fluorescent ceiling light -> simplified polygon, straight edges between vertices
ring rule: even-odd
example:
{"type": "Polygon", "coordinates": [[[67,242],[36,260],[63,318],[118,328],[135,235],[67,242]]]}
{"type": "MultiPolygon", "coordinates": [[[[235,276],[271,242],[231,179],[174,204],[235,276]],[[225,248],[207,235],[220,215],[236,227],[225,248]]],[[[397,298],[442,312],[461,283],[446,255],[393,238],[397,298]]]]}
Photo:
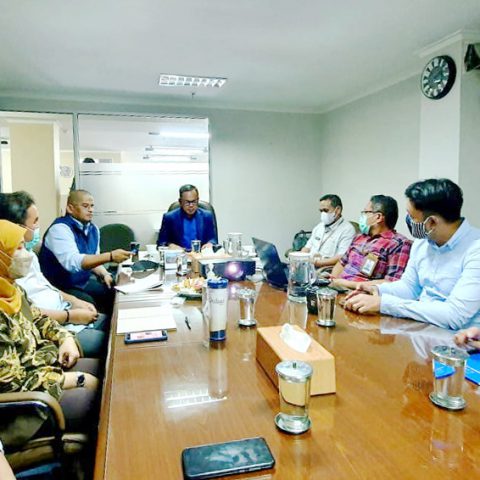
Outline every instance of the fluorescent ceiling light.
{"type": "Polygon", "coordinates": [[[149,132],[149,135],[156,136],[160,136],[164,138],[180,138],[201,139],[209,139],[211,135],[207,132],[192,132],[170,131],[171,132],[165,131],[159,132],[161,133],[155,132],[149,132]]]}
{"type": "Polygon", "coordinates": [[[220,77],[205,77],[185,75],[171,74],[160,74],[159,86],[172,87],[215,87],[220,88],[226,83],[227,79],[220,77]]]}

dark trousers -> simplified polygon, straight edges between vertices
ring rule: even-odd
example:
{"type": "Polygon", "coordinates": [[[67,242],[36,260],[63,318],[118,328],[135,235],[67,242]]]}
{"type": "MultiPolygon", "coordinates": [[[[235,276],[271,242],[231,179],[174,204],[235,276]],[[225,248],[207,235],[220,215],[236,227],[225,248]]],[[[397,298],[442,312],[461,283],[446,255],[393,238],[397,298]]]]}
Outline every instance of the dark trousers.
{"type": "Polygon", "coordinates": [[[81,288],[72,288],[65,291],[68,293],[74,295],[74,296],[83,300],[94,304],[98,311],[110,315],[113,309],[114,295],[115,289],[109,289],[105,284],[100,281],[96,275],[92,274],[89,279],[85,287],[81,288]]]}
{"type": "MultiPolygon", "coordinates": [[[[98,407],[100,392],[85,388],[79,387],[71,389],[64,390],[59,402],[62,408],[65,418],[67,432],[82,432],[95,431],[98,421],[98,407]]],[[[79,371],[85,373],[90,373],[98,378],[101,376],[100,367],[98,360],[89,358],[81,358],[70,371],[79,371]]]]}

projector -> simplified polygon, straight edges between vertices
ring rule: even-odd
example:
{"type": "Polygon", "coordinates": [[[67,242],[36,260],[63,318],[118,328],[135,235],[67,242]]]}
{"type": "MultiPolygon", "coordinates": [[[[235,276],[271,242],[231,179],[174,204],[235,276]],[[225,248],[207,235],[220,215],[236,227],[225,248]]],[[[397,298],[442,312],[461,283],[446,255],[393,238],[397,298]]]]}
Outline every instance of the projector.
{"type": "Polygon", "coordinates": [[[232,281],[243,281],[247,275],[251,275],[255,274],[255,260],[251,259],[243,259],[227,258],[223,259],[198,260],[200,265],[199,272],[205,279],[211,265],[213,267],[213,271],[216,275],[232,281]]]}

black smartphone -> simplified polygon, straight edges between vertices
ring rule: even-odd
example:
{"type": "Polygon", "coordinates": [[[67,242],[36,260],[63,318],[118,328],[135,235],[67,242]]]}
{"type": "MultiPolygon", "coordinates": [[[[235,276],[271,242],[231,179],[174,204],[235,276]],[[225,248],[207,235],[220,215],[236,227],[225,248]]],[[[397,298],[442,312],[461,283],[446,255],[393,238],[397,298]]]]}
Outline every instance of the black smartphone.
{"type": "Polygon", "coordinates": [[[264,438],[259,437],[236,441],[199,446],[185,449],[182,453],[182,463],[184,478],[188,480],[199,480],[255,471],[272,468],[275,464],[275,460],[264,438]]]}
{"type": "Polygon", "coordinates": [[[125,336],[125,344],[140,343],[158,341],[166,341],[168,338],[167,332],[164,330],[157,330],[153,331],[149,331],[126,333],[125,336]]]}

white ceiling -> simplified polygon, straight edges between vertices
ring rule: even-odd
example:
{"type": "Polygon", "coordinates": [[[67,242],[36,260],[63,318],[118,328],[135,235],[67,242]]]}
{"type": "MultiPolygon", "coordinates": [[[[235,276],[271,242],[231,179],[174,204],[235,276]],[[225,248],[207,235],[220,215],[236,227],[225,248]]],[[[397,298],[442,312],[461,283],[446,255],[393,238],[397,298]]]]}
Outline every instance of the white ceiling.
{"type": "Polygon", "coordinates": [[[41,0],[0,0],[0,95],[148,102],[158,104],[284,111],[317,112],[326,110],[415,74],[425,61],[418,58],[416,51],[460,29],[480,30],[480,0],[274,0],[41,0]],[[157,85],[159,73],[171,73],[226,76],[230,81],[221,89],[198,89],[192,99],[192,89],[162,89],[157,85]]]}

